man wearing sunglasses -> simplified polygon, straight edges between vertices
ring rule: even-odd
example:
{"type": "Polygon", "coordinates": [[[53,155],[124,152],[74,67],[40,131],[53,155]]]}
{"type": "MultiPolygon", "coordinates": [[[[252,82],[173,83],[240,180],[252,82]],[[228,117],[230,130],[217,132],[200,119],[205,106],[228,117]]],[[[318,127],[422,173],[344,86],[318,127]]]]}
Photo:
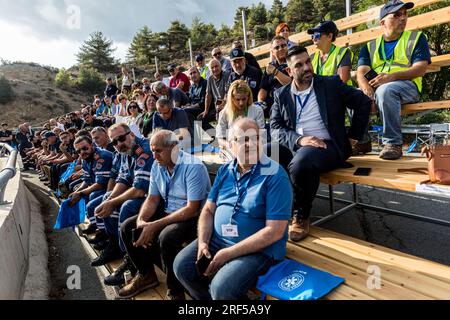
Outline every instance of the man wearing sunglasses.
{"type": "Polygon", "coordinates": [[[222,56],[224,55],[219,47],[217,47],[213,49],[211,53],[213,59],[219,61],[221,65],[222,71],[227,72],[231,72],[232,70],[232,68],[230,60],[222,56]]]}
{"type": "MultiPolygon", "coordinates": [[[[75,139],[74,145],[75,151],[81,158],[83,174],[82,179],[82,184],[78,186],[74,192],[68,196],[71,198],[70,205],[73,206],[82,198],[87,199],[87,211],[91,230],[96,223],[94,215],[94,208],[91,202],[95,199],[105,194],[110,177],[113,158],[113,153],[95,146],[91,138],[87,136],[81,136],[75,139]]],[[[105,237],[107,236],[101,233],[96,238],[105,237]]]]}
{"type": "MultiPolygon", "coordinates": [[[[95,210],[95,216],[104,220],[109,242],[108,246],[102,252],[100,256],[91,263],[92,266],[98,266],[103,265],[124,255],[125,249],[123,242],[119,237],[119,229],[122,223],[127,219],[138,214],[140,208],[148,191],[150,179],[150,172],[153,162],[153,157],[148,140],[136,137],[131,131],[130,127],[123,123],[118,123],[110,127],[108,132],[111,140],[116,149],[120,154],[120,168],[115,185],[112,191],[105,194],[104,200],[95,210]]],[[[119,270],[126,270],[130,268],[129,260],[126,256],[119,270]]],[[[117,274],[113,274],[111,278],[105,279],[105,283],[111,284],[110,280],[115,280],[117,274]]],[[[123,273],[118,275],[123,276],[123,273]]]]}
{"type": "Polygon", "coordinates": [[[401,129],[401,105],[417,102],[422,89],[422,78],[425,74],[428,66],[431,62],[429,46],[425,35],[420,31],[413,31],[405,30],[408,18],[407,10],[413,8],[414,3],[410,2],[405,3],[397,0],[391,0],[384,5],[380,11],[380,24],[383,34],[376,39],[371,41],[361,49],[358,63],[357,78],[359,86],[366,95],[373,100],[380,111],[383,122],[383,149],[378,156],[383,159],[390,160],[401,158],[403,141],[401,129]],[[367,76],[370,71],[374,74],[373,77],[367,76]]]}
{"type": "Polygon", "coordinates": [[[266,118],[270,117],[270,109],[273,103],[273,94],[275,90],[290,83],[291,79],[286,71],[287,65],[286,58],[288,47],[286,39],[281,36],[276,36],[272,39],[271,48],[271,54],[274,60],[267,65],[261,82],[261,87],[258,94],[258,102],[264,104],[268,107],[263,110],[266,118]]]}

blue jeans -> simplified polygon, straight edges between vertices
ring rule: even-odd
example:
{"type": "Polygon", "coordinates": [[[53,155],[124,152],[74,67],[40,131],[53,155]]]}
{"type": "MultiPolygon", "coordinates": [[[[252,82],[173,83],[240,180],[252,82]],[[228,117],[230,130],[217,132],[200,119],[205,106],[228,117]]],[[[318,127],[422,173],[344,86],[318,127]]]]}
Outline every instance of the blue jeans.
{"type": "Polygon", "coordinates": [[[409,80],[402,81],[396,81],[384,84],[377,88],[375,92],[375,101],[380,111],[383,123],[383,143],[388,144],[401,145],[403,142],[401,130],[401,105],[404,104],[417,102],[419,98],[419,93],[415,84],[409,80]]]}
{"type": "MultiPolygon", "coordinates": [[[[108,235],[113,241],[118,240],[120,248],[124,253],[126,251],[125,246],[120,236],[120,228],[122,223],[129,218],[138,215],[140,209],[146,198],[142,197],[128,200],[123,203],[120,208],[118,213],[116,210],[112,215],[104,219],[104,223],[106,231],[108,235]]],[[[104,200],[108,197],[110,193],[104,195],[104,200]]]]}
{"type": "MultiPolygon", "coordinates": [[[[173,266],[175,275],[187,290],[192,297],[197,300],[232,300],[245,299],[248,290],[255,286],[259,276],[267,272],[271,266],[278,262],[272,258],[263,253],[256,253],[239,257],[226,263],[214,276],[211,280],[208,280],[198,274],[195,265],[197,259],[198,243],[196,240],[180,251],[176,257],[173,266]]],[[[214,235],[209,244],[209,250],[212,255],[222,249],[214,239],[214,235]]]]}
{"type": "Polygon", "coordinates": [[[94,214],[96,207],[100,205],[103,201],[104,196],[106,191],[104,190],[96,190],[89,195],[89,202],[88,202],[86,207],[88,218],[91,224],[97,225],[98,230],[99,229],[105,229],[103,220],[95,217],[94,214]]]}

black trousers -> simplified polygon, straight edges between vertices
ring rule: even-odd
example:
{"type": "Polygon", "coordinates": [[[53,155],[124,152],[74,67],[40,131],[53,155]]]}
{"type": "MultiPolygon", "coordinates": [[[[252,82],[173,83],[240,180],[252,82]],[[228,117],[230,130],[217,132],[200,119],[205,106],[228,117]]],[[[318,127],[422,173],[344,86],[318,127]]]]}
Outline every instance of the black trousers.
{"type": "MultiPolygon", "coordinates": [[[[184,288],[175,275],[173,269],[173,263],[176,256],[183,247],[183,244],[192,242],[196,238],[197,232],[197,224],[198,218],[191,219],[187,221],[172,224],[167,226],[160,232],[152,246],[146,249],[142,247],[134,247],[132,241],[132,230],[136,228],[137,215],[126,220],[121,226],[121,236],[126,248],[126,250],[133,263],[139,272],[144,275],[154,270],[154,265],[160,267],[166,274],[168,290],[173,294],[184,292],[184,288]]],[[[152,218],[153,221],[160,219],[165,215],[162,210],[158,210],[152,218]]]]}
{"type": "Polygon", "coordinates": [[[301,219],[309,218],[311,212],[312,204],[315,198],[320,182],[320,174],[326,172],[333,170],[341,166],[342,161],[336,148],[332,141],[325,141],[327,145],[326,149],[307,146],[299,148],[294,155],[291,150],[284,146],[273,142],[267,146],[267,154],[274,160],[278,161],[283,168],[288,172],[294,191],[294,209],[297,209],[297,217],[301,219]]]}

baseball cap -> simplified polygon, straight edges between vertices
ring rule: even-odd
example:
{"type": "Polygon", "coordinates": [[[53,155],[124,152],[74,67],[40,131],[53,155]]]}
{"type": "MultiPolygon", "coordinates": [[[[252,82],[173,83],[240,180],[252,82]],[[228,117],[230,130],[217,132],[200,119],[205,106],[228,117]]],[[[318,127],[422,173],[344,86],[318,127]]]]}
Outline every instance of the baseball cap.
{"type": "Polygon", "coordinates": [[[202,54],[198,54],[197,56],[196,54],[195,60],[196,62],[203,61],[204,60],[204,56],[202,54]]]}
{"type": "Polygon", "coordinates": [[[407,9],[410,9],[414,7],[414,3],[410,2],[405,3],[399,0],[392,0],[390,1],[389,1],[381,8],[380,13],[380,20],[382,19],[389,14],[397,12],[399,10],[404,7],[407,9]]]}
{"type": "Polygon", "coordinates": [[[172,70],[176,68],[176,65],[174,64],[170,64],[167,68],[168,71],[172,70]]]}
{"type": "Polygon", "coordinates": [[[238,59],[245,58],[244,52],[241,49],[235,48],[236,49],[232,49],[230,53],[230,60],[232,61],[238,59]]]}
{"type": "Polygon", "coordinates": [[[9,125],[7,123],[3,123],[0,125],[4,126],[7,125],[5,126],[9,125]]]}
{"type": "Polygon", "coordinates": [[[338,29],[336,25],[333,21],[327,20],[326,21],[322,21],[313,28],[307,30],[308,35],[309,34],[320,33],[331,33],[337,35],[338,31],[338,29]]]}
{"type": "Polygon", "coordinates": [[[55,133],[51,131],[47,131],[44,135],[44,138],[47,139],[51,137],[56,136],[56,135],[55,133]]]}

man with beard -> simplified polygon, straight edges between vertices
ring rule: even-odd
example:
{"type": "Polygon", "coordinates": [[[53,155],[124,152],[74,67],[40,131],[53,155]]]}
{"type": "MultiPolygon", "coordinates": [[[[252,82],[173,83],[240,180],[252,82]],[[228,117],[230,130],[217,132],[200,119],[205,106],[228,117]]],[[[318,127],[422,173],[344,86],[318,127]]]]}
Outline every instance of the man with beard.
{"type": "MultiPolygon", "coordinates": [[[[288,72],[293,79],[292,83],[279,89],[275,93],[270,122],[272,141],[279,143],[280,159],[292,159],[287,166],[291,181],[294,187],[294,214],[292,226],[289,235],[292,241],[299,241],[307,236],[309,232],[309,218],[313,201],[318,189],[321,173],[350,165],[344,161],[351,155],[352,150],[351,145],[356,144],[358,139],[361,139],[368,124],[371,101],[363,92],[344,84],[338,76],[322,76],[314,75],[311,60],[305,47],[297,46],[290,49],[287,54],[288,72]],[[345,126],[345,118],[346,108],[353,110],[354,114],[350,129],[347,134],[345,126]]],[[[276,147],[272,146],[272,152],[276,147]]]]}
{"type": "MultiPolygon", "coordinates": [[[[105,194],[104,200],[95,210],[95,216],[104,220],[105,227],[109,242],[108,246],[103,250],[100,256],[91,263],[92,266],[99,266],[107,263],[122,256],[125,251],[125,247],[121,239],[119,239],[119,230],[123,222],[127,219],[138,214],[141,206],[145,200],[149,188],[150,178],[150,173],[153,162],[153,157],[148,140],[139,138],[135,136],[127,125],[123,123],[119,123],[110,127],[108,132],[111,140],[116,149],[120,154],[120,168],[115,185],[112,191],[105,194]]],[[[132,268],[127,256],[125,256],[123,263],[119,268],[132,268]]],[[[109,277],[104,282],[108,284],[109,277]]]]}

